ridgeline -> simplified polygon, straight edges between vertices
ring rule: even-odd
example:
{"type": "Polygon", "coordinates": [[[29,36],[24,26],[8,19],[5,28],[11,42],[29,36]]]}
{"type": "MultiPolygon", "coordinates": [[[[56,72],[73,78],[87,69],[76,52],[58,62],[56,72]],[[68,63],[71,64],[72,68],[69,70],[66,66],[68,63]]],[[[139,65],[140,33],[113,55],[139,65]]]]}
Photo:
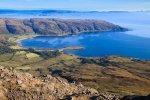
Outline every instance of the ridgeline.
{"type": "Polygon", "coordinates": [[[33,33],[39,35],[43,35],[60,36],[73,34],[77,34],[87,32],[95,32],[112,31],[127,31],[128,29],[120,27],[121,26],[115,25],[113,24],[105,21],[97,20],[91,20],[85,19],[87,20],[73,19],[56,19],[44,18],[46,19],[39,18],[23,19],[5,18],[1,18],[0,21],[0,34],[29,34],[33,33]]]}

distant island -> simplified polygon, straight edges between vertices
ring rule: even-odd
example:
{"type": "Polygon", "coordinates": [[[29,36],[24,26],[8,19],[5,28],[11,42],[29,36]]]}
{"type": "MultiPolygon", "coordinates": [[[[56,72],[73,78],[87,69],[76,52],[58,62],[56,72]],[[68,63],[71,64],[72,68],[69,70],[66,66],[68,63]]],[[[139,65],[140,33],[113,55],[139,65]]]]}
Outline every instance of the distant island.
{"type": "Polygon", "coordinates": [[[61,19],[43,18],[36,18],[24,19],[6,18],[0,18],[0,34],[33,34],[33,33],[37,35],[43,35],[58,36],[69,35],[73,34],[77,34],[87,32],[95,32],[112,31],[126,31],[129,29],[124,28],[119,26],[105,21],[99,20],[91,20],[87,19],[83,20],[77,19],[61,19]]]}

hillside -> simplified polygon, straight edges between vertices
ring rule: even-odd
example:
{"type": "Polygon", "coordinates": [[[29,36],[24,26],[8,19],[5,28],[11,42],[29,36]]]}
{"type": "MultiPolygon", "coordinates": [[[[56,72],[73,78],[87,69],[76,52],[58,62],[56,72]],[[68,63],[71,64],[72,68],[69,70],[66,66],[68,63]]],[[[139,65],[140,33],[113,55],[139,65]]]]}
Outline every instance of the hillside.
{"type": "MultiPolygon", "coordinates": [[[[149,83],[150,85],[150,73],[149,75],[150,67],[150,61],[115,56],[105,57],[99,57],[83,58],[72,55],[66,54],[57,50],[56,51],[44,50],[27,49],[12,45],[8,45],[8,42],[0,44],[0,66],[5,66],[0,68],[0,98],[3,100],[24,100],[25,98],[31,100],[53,100],[57,99],[74,100],[118,100],[122,98],[121,100],[141,100],[141,98],[148,98],[143,100],[149,100],[150,96],[144,97],[146,96],[125,96],[128,95],[148,95],[150,90],[149,83]]],[[[4,38],[0,40],[3,40],[7,41],[4,38]]]]}
{"type": "Polygon", "coordinates": [[[70,19],[50,19],[46,18],[44,19],[40,18],[22,19],[5,18],[1,18],[0,21],[0,34],[30,34],[32,33],[40,35],[50,35],[59,36],[71,34],[78,34],[84,32],[93,32],[110,31],[126,31],[127,29],[121,27],[105,21],[95,20],[88,20],[70,19]]]}
{"type": "Polygon", "coordinates": [[[116,100],[114,95],[102,94],[101,95],[95,90],[94,89],[85,87],[81,84],[73,83],[69,83],[66,81],[58,77],[52,77],[51,75],[47,75],[42,77],[34,77],[30,74],[17,71],[12,68],[10,68],[8,69],[1,66],[0,67],[0,96],[1,100],[22,100],[26,99],[31,100],[56,100],[61,99],[70,100],[88,100],[91,98],[103,98],[99,100],[116,100]]]}
{"type": "Polygon", "coordinates": [[[116,56],[104,57],[88,58],[84,58],[78,57],[74,55],[64,54],[63,52],[55,51],[41,50],[27,49],[19,48],[15,46],[9,46],[11,47],[4,46],[0,46],[0,65],[3,66],[8,67],[6,68],[12,67],[17,70],[21,70],[21,71],[30,73],[35,76],[47,75],[48,74],[55,76],[58,76],[66,79],[70,82],[80,82],[84,85],[88,87],[94,88],[100,92],[100,91],[117,94],[118,95],[148,95],[150,90],[149,83],[150,85],[150,72],[149,74],[150,68],[150,61],[141,60],[130,58],[120,57],[116,56]],[[11,49],[11,48],[15,48],[16,49],[11,49]]]}
{"type": "Polygon", "coordinates": [[[149,100],[150,96],[128,96],[122,97],[110,94],[102,93],[97,92],[96,90],[91,88],[85,87],[82,84],[78,83],[69,83],[65,80],[59,77],[52,77],[51,75],[47,75],[39,77],[35,77],[28,73],[22,72],[17,71],[12,68],[7,68],[0,66],[0,96],[1,100],[26,100],[24,99],[31,100],[149,100]]]}

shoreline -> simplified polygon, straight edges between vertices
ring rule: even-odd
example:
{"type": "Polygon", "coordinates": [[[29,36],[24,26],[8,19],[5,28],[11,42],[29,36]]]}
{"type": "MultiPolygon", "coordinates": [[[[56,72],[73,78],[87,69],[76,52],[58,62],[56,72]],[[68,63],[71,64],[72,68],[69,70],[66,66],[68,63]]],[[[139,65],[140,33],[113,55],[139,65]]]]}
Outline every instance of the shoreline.
{"type": "MultiPolygon", "coordinates": [[[[49,36],[49,35],[33,35],[32,37],[31,35],[28,36],[28,35],[22,35],[27,37],[21,38],[19,37],[20,38],[15,41],[17,44],[16,46],[21,47],[21,48],[26,48],[27,49],[28,48],[21,45],[21,41],[26,39],[30,39],[30,38],[32,39],[32,38],[34,38],[34,37],[38,37],[38,36],[49,36]]],[[[64,52],[65,50],[82,50],[82,49],[86,49],[84,47],[81,47],[81,46],[67,46],[67,47],[60,48],[56,50],[59,50],[60,52],[64,52]]],[[[54,49],[51,49],[49,48],[52,52],[54,49]]],[[[46,50],[46,48],[45,49],[42,49],[42,50],[46,50]]],[[[67,36],[66,34],[65,36],[67,36]]],[[[60,37],[59,35],[58,37],[60,37]]],[[[78,35],[78,34],[75,34],[78,35]]],[[[62,36],[63,36],[63,35],[62,36]]],[[[41,49],[40,50],[41,50],[41,49]]]]}
{"type": "MultiPolygon", "coordinates": [[[[33,35],[35,36],[31,36],[22,38],[16,40],[15,42],[19,43],[23,40],[30,38],[33,38],[38,36],[40,35],[33,35]]],[[[28,35],[23,35],[26,36],[28,35]]]]}
{"type": "Polygon", "coordinates": [[[33,38],[38,36],[40,35],[22,35],[26,37],[21,38],[21,36],[17,36],[19,37],[15,42],[18,44],[16,46],[23,48],[27,48],[21,45],[21,41],[26,39],[33,38]]]}
{"type": "MultiPolygon", "coordinates": [[[[42,37],[42,36],[46,37],[47,36],[53,37],[54,36],[46,35],[38,35],[34,34],[36,35],[32,34],[34,35],[28,35],[18,36],[17,40],[15,42],[17,43],[16,47],[17,46],[21,48],[28,49],[28,47],[26,47],[22,46],[21,41],[23,40],[32,38],[40,36],[42,37]]],[[[81,50],[85,49],[85,47],[79,46],[66,46],[68,47],[57,48],[59,49],[45,48],[36,48],[34,49],[41,50],[52,50],[50,51],[59,50],[61,52],[65,52],[66,53],[65,50],[81,50]]],[[[149,60],[149,59],[134,57],[126,57],[129,58],[137,59],[144,60],[149,60]]],[[[98,55],[94,57],[100,57],[98,55]]],[[[61,36],[56,36],[59,37],[63,37],[61,36]]],[[[71,54],[72,53],[68,53],[66,54],[71,54]]],[[[77,34],[75,35],[79,35],[81,34],[77,34]]],[[[125,57],[127,56],[123,56],[121,57],[125,57]]],[[[80,55],[75,55],[78,56],[80,55]]],[[[56,37],[55,35],[54,37],[56,37]]]]}

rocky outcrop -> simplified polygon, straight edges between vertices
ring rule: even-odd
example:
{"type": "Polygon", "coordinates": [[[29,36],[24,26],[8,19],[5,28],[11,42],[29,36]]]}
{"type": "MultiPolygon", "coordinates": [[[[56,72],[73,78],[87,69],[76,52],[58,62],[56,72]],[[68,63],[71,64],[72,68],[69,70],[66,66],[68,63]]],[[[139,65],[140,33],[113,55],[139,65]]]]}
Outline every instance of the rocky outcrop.
{"type": "Polygon", "coordinates": [[[56,77],[52,77],[51,75],[47,75],[42,77],[35,77],[30,74],[23,72],[21,72],[14,70],[11,68],[8,69],[4,67],[0,67],[0,96],[1,100],[26,100],[57,100],[61,99],[70,100],[116,100],[114,95],[102,94],[98,93],[95,89],[85,87],[81,84],[73,83],[69,83],[66,81],[60,78],[56,77]],[[101,99],[98,99],[99,98],[101,99]]]}
{"type": "Polygon", "coordinates": [[[3,100],[150,100],[150,95],[146,96],[125,96],[123,97],[105,93],[101,93],[97,92],[97,90],[91,88],[85,87],[82,84],[78,83],[69,83],[65,80],[61,78],[57,77],[53,77],[50,75],[43,76],[39,77],[35,77],[30,74],[25,72],[21,72],[17,71],[12,68],[7,68],[0,66],[0,99],[3,100]]]}
{"type": "Polygon", "coordinates": [[[0,34],[27,34],[34,33],[40,35],[52,35],[57,36],[73,34],[77,34],[85,32],[93,32],[110,31],[126,31],[127,29],[121,27],[105,21],[95,20],[88,20],[70,19],[60,19],[40,18],[22,19],[4,18],[0,18],[0,34]]]}

